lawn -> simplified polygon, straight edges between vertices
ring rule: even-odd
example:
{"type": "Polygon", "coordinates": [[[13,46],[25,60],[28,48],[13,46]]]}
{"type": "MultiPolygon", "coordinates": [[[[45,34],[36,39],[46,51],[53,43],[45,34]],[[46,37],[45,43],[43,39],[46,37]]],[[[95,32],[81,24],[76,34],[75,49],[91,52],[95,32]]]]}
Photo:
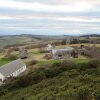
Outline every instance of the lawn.
{"type": "Polygon", "coordinates": [[[0,60],[0,66],[7,64],[8,63],[12,61],[8,60],[0,60]]]}

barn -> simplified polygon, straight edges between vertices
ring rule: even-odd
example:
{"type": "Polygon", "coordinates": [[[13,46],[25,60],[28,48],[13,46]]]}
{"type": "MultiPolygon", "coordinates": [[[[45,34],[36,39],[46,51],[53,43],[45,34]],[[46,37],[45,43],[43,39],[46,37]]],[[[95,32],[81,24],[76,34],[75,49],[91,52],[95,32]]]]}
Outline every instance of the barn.
{"type": "Polygon", "coordinates": [[[20,59],[13,61],[7,64],[0,67],[0,81],[3,81],[7,79],[8,78],[12,77],[16,77],[26,70],[26,66],[24,62],[20,59]]]}
{"type": "Polygon", "coordinates": [[[67,56],[67,58],[72,56],[72,54],[74,50],[75,49],[71,47],[67,47],[64,49],[53,49],[51,52],[52,58],[55,59],[59,59],[66,58],[67,56]]]}

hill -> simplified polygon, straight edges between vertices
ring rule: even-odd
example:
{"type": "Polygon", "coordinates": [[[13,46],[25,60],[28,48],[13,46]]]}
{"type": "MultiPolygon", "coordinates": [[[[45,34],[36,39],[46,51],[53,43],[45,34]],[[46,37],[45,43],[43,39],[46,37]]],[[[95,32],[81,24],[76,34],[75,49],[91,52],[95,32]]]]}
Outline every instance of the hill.
{"type": "Polygon", "coordinates": [[[21,35],[12,35],[4,36],[0,36],[0,49],[1,49],[7,46],[12,45],[25,45],[33,43],[31,44],[36,43],[37,43],[41,41],[57,40],[64,39],[71,36],[55,36],[41,35],[32,35],[28,34],[30,35],[23,34],[21,35]]]}
{"type": "Polygon", "coordinates": [[[80,37],[100,37],[100,35],[98,34],[92,34],[88,35],[83,35],[80,37]]]}
{"type": "Polygon", "coordinates": [[[25,45],[30,43],[37,42],[38,39],[30,37],[31,36],[27,36],[23,35],[24,36],[18,35],[14,35],[16,36],[1,36],[0,39],[0,49],[1,49],[9,45],[24,45],[25,43],[25,45]]]}

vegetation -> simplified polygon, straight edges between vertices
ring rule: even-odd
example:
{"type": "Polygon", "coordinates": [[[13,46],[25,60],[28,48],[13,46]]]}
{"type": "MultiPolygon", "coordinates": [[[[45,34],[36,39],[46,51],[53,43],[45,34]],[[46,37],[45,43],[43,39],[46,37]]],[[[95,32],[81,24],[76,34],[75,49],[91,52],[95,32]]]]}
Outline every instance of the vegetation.
{"type": "MultiPolygon", "coordinates": [[[[57,49],[58,48],[65,48],[66,44],[67,44],[65,38],[67,36],[58,37],[60,36],[55,37],[41,36],[25,35],[21,35],[21,37],[17,36],[16,35],[13,39],[15,40],[9,40],[14,36],[10,37],[3,37],[0,41],[0,48],[7,46],[6,47],[5,52],[1,51],[0,56],[0,66],[1,66],[14,60],[18,58],[20,54],[20,45],[25,48],[28,49],[29,54],[29,58],[26,59],[22,61],[25,61],[28,69],[26,74],[15,79],[12,79],[6,82],[8,83],[0,87],[0,100],[67,100],[100,100],[100,60],[99,62],[100,56],[100,44],[96,44],[96,46],[92,48],[90,47],[94,46],[91,44],[87,44],[89,39],[82,37],[81,36],[80,40],[74,39],[69,45],[73,47],[79,48],[81,46],[79,45],[84,45],[90,48],[88,52],[87,52],[85,56],[80,56],[77,58],[71,58],[66,60],[56,59],[58,60],[52,59],[50,59],[50,56],[48,52],[45,52],[44,48],[47,42],[49,42],[51,42],[47,40],[54,39],[54,43],[57,49]],[[37,40],[40,41],[44,40],[47,41],[46,43],[37,43],[37,40]],[[2,45],[3,41],[10,44],[6,44],[2,45]],[[30,45],[27,44],[29,43],[30,45]]],[[[97,39],[97,37],[94,38],[97,39]]]]}
{"type": "Polygon", "coordinates": [[[52,64],[48,64],[46,67],[37,69],[33,72],[31,72],[27,75],[16,79],[9,83],[1,87],[0,88],[0,100],[66,100],[67,97],[67,100],[100,100],[100,62],[96,60],[93,60],[91,61],[78,64],[77,64],[71,61],[67,61],[57,62],[52,64]]]}
{"type": "Polygon", "coordinates": [[[28,61],[27,65],[30,66],[34,65],[38,63],[38,61],[33,58],[32,59],[28,61]]]}
{"type": "Polygon", "coordinates": [[[12,61],[8,60],[5,60],[1,59],[0,62],[0,66],[1,66],[10,62],[12,61]]]}

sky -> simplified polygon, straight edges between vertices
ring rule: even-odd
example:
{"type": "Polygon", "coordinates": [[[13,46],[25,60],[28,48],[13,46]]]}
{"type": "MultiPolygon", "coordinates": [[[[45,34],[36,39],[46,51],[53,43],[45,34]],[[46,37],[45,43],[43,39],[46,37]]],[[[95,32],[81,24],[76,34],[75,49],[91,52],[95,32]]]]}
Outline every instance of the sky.
{"type": "Polygon", "coordinates": [[[26,34],[47,35],[75,35],[94,34],[100,34],[100,0],[0,0],[0,35],[7,35],[26,34]]]}

